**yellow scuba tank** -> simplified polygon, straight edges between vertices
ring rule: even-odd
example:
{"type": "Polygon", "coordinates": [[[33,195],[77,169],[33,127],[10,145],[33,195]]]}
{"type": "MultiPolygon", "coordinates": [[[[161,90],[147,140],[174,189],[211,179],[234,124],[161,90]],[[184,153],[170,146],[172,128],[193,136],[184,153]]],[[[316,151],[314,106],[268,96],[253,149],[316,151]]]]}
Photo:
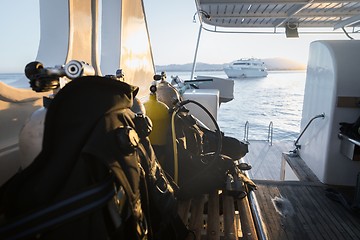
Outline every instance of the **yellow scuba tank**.
{"type": "Polygon", "coordinates": [[[168,139],[169,123],[170,125],[169,109],[165,103],[161,102],[157,99],[156,89],[157,90],[156,82],[154,82],[150,88],[151,93],[148,100],[144,104],[146,114],[151,120],[153,124],[153,127],[149,137],[152,145],[160,146],[165,145],[168,139]]]}

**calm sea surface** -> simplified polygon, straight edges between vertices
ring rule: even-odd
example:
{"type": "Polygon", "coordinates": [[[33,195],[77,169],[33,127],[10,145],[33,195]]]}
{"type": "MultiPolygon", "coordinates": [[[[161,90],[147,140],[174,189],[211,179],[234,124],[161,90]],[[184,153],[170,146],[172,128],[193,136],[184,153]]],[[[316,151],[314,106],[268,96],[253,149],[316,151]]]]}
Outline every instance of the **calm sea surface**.
{"type": "MultiPolygon", "coordinates": [[[[306,71],[270,71],[267,77],[263,78],[234,79],[234,100],[220,105],[218,116],[218,122],[221,129],[226,135],[235,137],[239,139],[244,139],[245,124],[248,120],[249,126],[248,138],[251,140],[266,140],[268,137],[268,132],[270,121],[273,125],[273,140],[296,140],[300,131],[300,124],[306,76],[306,71]]],[[[196,72],[196,75],[208,76],[227,77],[223,71],[217,71],[213,72],[196,72]]],[[[176,72],[167,72],[168,79],[172,75],[177,75],[185,80],[190,78],[190,73],[176,72]]]]}
{"type": "MultiPolygon", "coordinates": [[[[221,104],[218,116],[218,122],[221,129],[226,135],[235,137],[239,139],[244,139],[245,124],[248,120],[249,126],[249,134],[248,136],[250,140],[267,140],[269,125],[271,121],[273,125],[273,140],[295,140],[299,134],[300,128],[300,123],[306,75],[305,71],[281,71],[277,72],[269,72],[269,75],[265,78],[239,79],[235,79],[234,93],[235,99],[227,103],[221,104]]],[[[13,86],[27,88],[28,86],[27,80],[23,74],[0,74],[0,81],[5,82],[13,86]]],[[[207,72],[196,72],[196,75],[226,77],[224,71],[209,71],[207,72]]],[[[186,72],[169,72],[167,74],[169,80],[171,75],[177,75],[185,80],[190,79],[190,73],[186,72]]]]}

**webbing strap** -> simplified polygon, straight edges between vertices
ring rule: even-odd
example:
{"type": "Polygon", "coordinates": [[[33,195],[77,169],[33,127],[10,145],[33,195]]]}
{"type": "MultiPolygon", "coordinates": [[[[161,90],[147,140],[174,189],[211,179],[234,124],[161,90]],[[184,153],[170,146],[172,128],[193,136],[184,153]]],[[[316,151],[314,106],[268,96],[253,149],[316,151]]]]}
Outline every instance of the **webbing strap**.
{"type": "MultiPolygon", "coordinates": [[[[126,175],[123,170],[122,170],[120,165],[114,165],[113,168],[118,168],[121,170],[119,171],[113,169],[113,172],[118,179],[119,179],[127,197],[130,208],[131,211],[135,221],[135,228],[137,232],[138,239],[147,239],[148,232],[148,228],[146,220],[146,218],[143,214],[142,210],[141,197],[139,193],[135,195],[130,184],[126,175]]],[[[140,162],[138,162],[139,170],[143,172],[140,162]]]]}
{"type": "Polygon", "coordinates": [[[46,229],[53,226],[64,222],[70,219],[93,210],[104,205],[114,196],[115,192],[113,184],[113,179],[109,178],[87,190],[51,205],[47,207],[31,213],[20,218],[0,226],[0,239],[17,239],[26,237],[38,233],[40,233],[46,229]]]}

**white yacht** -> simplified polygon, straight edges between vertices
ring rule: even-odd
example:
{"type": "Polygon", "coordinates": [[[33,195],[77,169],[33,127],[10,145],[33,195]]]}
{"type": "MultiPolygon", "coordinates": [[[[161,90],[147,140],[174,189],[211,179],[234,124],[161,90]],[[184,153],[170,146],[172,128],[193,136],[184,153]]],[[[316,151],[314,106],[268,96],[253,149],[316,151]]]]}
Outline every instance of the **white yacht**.
{"type": "Polygon", "coordinates": [[[232,63],[228,66],[224,68],[224,71],[229,78],[244,78],[261,77],[265,77],[268,75],[266,66],[264,62],[260,59],[254,58],[243,58],[238,60],[237,60],[232,63]]]}

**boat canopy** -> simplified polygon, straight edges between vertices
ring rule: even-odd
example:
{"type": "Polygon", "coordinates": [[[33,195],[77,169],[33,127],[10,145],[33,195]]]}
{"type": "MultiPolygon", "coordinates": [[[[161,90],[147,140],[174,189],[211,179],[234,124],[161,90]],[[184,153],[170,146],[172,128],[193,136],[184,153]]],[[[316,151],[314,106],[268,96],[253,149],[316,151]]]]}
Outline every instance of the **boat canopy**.
{"type": "Polygon", "coordinates": [[[272,32],[276,32],[280,29],[285,30],[291,30],[301,28],[331,28],[334,30],[348,28],[353,28],[353,33],[356,27],[360,27],[360,1],[332,0],[305,0],[301,1],[297,0],[195,0],[197,5],[198,13],[201,22],[215,27],[214,31],[219,31],[218,27],[231,28],[240,28],[243,30],[246,28],[251,28],[255,32],[263,31],[259,29],[272,29],[272,32]]]}
{"type": "Polygon", "coordinates": [[[347,33],[360,33],[360,0],[355,1],[343,0],[242,0],[195,0],[197,11],[194,16],[194,22],[196,22],[196,14],[200,22],[200,26],[191,77],[193,79],[196,63],[197,53],[202,29],[213,32],[228,33],[250,33],[263,34],[285,33],[287,37],[299,37],[299,33],[308,33],[312,34],[327,33],[344,33],[351,39],[353,38],[347,33]]]}

